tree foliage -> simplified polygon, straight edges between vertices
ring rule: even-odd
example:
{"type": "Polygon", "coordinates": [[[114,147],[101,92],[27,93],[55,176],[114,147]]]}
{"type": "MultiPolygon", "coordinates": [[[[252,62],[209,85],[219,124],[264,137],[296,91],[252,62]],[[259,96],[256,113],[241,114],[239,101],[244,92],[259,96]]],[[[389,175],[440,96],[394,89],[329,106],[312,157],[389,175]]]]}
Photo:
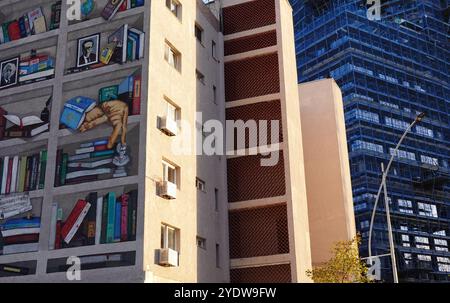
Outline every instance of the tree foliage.
{"type": "Polygon", "coordinates": [[[349,241],[342,241],[336,242],[333,248],[333,257],[327,262],[321,266],[307,271],[307,275],[316,283],[366,283],[370,282],[367,276],[368,269],[365,263],[359,257],[358,247],[361,241],[359,236],[356,237],[349,241]]]}

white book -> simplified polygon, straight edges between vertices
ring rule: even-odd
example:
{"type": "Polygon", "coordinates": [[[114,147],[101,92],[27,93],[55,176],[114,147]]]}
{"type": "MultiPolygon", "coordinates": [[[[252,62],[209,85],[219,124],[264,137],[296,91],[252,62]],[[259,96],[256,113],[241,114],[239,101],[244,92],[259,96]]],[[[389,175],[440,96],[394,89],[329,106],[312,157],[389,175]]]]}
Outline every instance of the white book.
{"type": "Polygon", "coordinates": [[[10,193],[14,193],[16,192],[16,188],[18,181],[18,172],[19,156],[15,156],[13,159],[12,171],[11,178],[11,182],[10,193]]]}
{"type": "Polygon", "coordinates": [[[20,126],[24,126],[22,127],[34,125],[36,124],[43,123],[43,121],[38,117],[33,115],[20,118],[19,116],[15,115],[4,115],[4,116],[7,120],[15,125],[20,126]]]}
{"type": "Polygon", "coordinates": [[[56,233],[57,215],[58,207],[58,203],[53,203],[52,205],[50,229],[49,244],[49,250],[54,250],[55,248],[56,233]]]}
{"type": "Polygon", "coordinates": [[[29,206],[25,206],[11,210],[4,211],[0,212],[1,215],[3,219],[7,219],[13,217],[27,212],[32,210],[32,206],[31,205],[29,206]]]}
{"type": "Polygon", "coordinates": [[[93,152],[95,151],[95,147],[93,145],[92,147],[80,148],[75,150],[75,154],[77,155],[82,154],[93,152]]]}
{"type": "Polygon", "coordinates": [[[105,159],[93,162],[74,162],[68,163],[68,167],[71,168],[94,168],[112,163],[113,159],[111,158],[107,159],[105,159]]]}
{"type": "Polygon", "coordinates": [[[98,197],[97,201],[96,218],[96,224],[95,241],[95,245],[96,245],[100,244],[101,232],[102,222],[103,202],[103,197],[101,196],[102,197],[98,197]]]}
{"type": "Polygon", "coordinates": [[[145,33],[139,30],[134,28],[130,28],[129,31],[130,31],[138,35],[139,35],[139,40],[140,38],[139,44],[139,48],[138,52],[139,58],[137,59],[142,59],[144,56],[145,33]]]}
{"type": "Polygon", "coordinates": [[[6,194],[6,188],[7,178],[8,170],[9,156],[5,156],[3,160],[3,174],[1,188],[1,194],[6,194]]]}
{"type": "Polygon", "coordinates": [[[3,253],[4,255],[13,254],[23,253],[30,252],[34,252],[39,250],[39,243],[29,243],[25,244],[21,244],[7,245],[3,247],[3,253]]]}
{"type": "Polygon", "coordinates": [[[7,230],[2,231],[2,233],[3,237],[7,237],[14,236],[32,234],[36,234],[40,233],[40,229],[39,227],[37,228],[22,228],[7,230]]]}
{"type": "Polygon", "coordinates": [[[75,235],[81,225],[89,210],[91,206],[90,202],[89,204],[88,202],[85,207],[83,209],[75,223],[72,227],[67,235],[64,240],[68,245],[72,239],[75,235]]]}
{"type": "Polygon", "coordinates": [[[19,82],[23,82],[36,79],[50,76],[54,75],[55,71],[55,69],[49,69],[47,70],[30,74],[22,76],[19,78],[19,82]]]}
{"type": "Polygon", "coordinates": [[[111,173],[112,170],[109,168],[101,168],[97,169],[91,170],[78,171],[66,174],[66,180],[68,180],[80,177],[87,176],[98,175],[103,174],[107,174],[111,173]]]}

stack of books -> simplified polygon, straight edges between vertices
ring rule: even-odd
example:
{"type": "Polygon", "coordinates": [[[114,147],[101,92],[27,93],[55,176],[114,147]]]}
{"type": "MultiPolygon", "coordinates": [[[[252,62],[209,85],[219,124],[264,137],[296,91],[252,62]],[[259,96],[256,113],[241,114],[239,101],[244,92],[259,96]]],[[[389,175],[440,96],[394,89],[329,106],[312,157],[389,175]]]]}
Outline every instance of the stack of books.
{"type": "Polygon", "coordinates": [[[101,103],[113,100],[120,100],[128,104],[129,110],[130,115],[140,115],[141,95],[141,74],[137,75],[131,75],[122,81],[119,85],[115,85],[104,87],[99,90],[99,97],[98,103],[101,104],[101,103]]]}
{"type": "Polygon", "coordinates": [[[2,235],[0,238],[0,254],[6,255],[10,254],[30,252],[38,251],[40,228],[40,217],[33,217],[31,218],[27,218],[11,219],[0,225],[0,231],[2,235]]]}
{"type": "Polygon", "coordinates": [[[97,192],[92,192],[84,199],[79,199],[64,222],[62,220],[62,208],[58,208],[58,203],[53,204],[52,211],[51,226],[49,244],[49,249],[57,249],[102,244],[131,241],[136,240],[137,197],[137,190],[134,190],[116,197],[115,192],[110,192],[104,196],[99,196],[97,192]]]}
{"type": "MultiPolygon", "coordinates": [[[[39,7],[26,13],[18,19],[2,23],[0,27],[0,44],[1,44],[27,37],[31,35],[42,33],[47,31],[47,26],[45,17],[42,9],[43,8],[39,7]]],[[[59,1],[52,6],[50,29],[54,29],[59,27],[59,23],[61,11],[61,1],[59,1]]]]}
{"type": "Polygon", "coordinates": [[[5,195],[13,193],[27,192],[44,188],[46,164],[47,160],[47,151],[43,149],[40,153],[27,156],[21,156],[17,155],[13,156],[7,156],[0,158],[0,179],[1,181],[0,194],[5,195]]]}
{"type": "Polygon", "coordinates": [[[112,174],[114,165],[112,164],[115,150],[107,149],[108,139],[102,139],[95,141],[81,144],[74,154],[64,153],[63,149],[58,149],[56,158],[57,164],[56,169],[55,186],[63,186],[65,185],[96,181],[100,175],[112,174]]]}
{"type": "Polygon", "coordinates": [[[25,58],[20,61],[20,65],[19,69],[20,73],[19,80],[20,84],[28,84],[34,82],[45,80],[53,78],[55,73],[54,64],[54,58],[44,54],[39,54],[41,55],[36,55],[25,58]]]}

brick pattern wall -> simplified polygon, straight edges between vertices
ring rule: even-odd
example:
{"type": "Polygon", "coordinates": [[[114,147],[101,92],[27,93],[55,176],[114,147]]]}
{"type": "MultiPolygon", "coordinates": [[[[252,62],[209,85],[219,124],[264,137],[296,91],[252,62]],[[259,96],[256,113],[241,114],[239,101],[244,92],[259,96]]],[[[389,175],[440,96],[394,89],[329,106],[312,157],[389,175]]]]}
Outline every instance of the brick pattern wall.
{"type": "Polygon", "coordinates": [[[279,265],[275,265],[256,267],[244,268],[236,269],[232,269],[230,273],[230,277],[231,283],[291,283],[291,269],[289,264],[281,264],[279,265]]]}
{"type": "Polygon", "coordinates": [[[260,199],[285,195],[286,191],[285,180],[285,172],[283,152],[279,150],[279,160],[277,165],[273,166],[261,166],[261,159],[264,157],[260,155],[243,156],[241,157],[231,158],[227,160],[228,170],[228,199],[230,203],[251,200],[260,199]]]}
{"type": "MultiPolygon", "coordinates": [[[[249,139],[250,137],[257,142],[257,146],[261,146],[270,144],[283,142],[282,126],[281,107],[279,99],[274,101],[270,101],[230,108],[226,110],[226,114],[227,120],[237,121],[240,120],[247,122],[250,120],[254,120],[259,127],[256,129],[250,129],[246,130],[245,143],[245,148],[249,148],[249,139]],[[267,121],[266,136],[263,136],[264,140],[260,140],[260,133],[263,128],[259,128],[260,121],[264,120],[267,121]],[[279,132],[272,143],[272,121],[278,121],[279,132]]],[[[235,128],[234,141],[234,150],[238,149],[237,140],[238,140],[237,131],[235,128]]],[[[274,133],[276,130],[275,126],[273,126],[274,133]]],[[[254,143],[251,147],[255,147],[254,143]]]]}
{"type": "Polygon", "coordinates": [[[232,55],[236,54],[250,51],[269,47],[277,45],[277,40],[276,31],[272,31],[254,35],[245,37],[232,40],[225,41],[224,48],[225,56],[232,55]]]}
{"type": "Polygon", "coordinates": [[[254,97],[278,93],[280,92],[280,80],[278,58],[278,54],[276,53],[225,63],[225,97],[227,102],[254,97]]]}
{"type": "Polygon", "coordinates": [[[230,212],[229,216],[230,238],[230,258],[244,258],[284,254],[289,253],[289,241],[288,230],[287,209],[285,203],[273,206],[235,211],[230,212]]]}
{"type": "Polygon", "coordinates": [[[253,29],[273,24],[276,22],[275,2],[280,0],[259,0],[257,1],[250,1],[245,3],[223,8],[223,19],[224,35],[227,35],[239,32],[253,29]]]}

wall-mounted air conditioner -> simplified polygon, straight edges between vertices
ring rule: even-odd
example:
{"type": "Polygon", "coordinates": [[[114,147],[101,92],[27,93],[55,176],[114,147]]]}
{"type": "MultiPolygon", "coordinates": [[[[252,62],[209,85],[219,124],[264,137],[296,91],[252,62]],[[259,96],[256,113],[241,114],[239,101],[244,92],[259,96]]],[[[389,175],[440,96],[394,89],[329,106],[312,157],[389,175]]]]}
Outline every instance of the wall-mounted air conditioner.
{"type": "Polygon", "coordinates": [[[160,183],[160,196],[167,199],[176,199],[177,193],[177,185],[169,181],[164,181],[160,183]]]}
{"type": "Polygon", "coordinates": [[[178,267],[179,265],[179,254],[177,251],[167,248],[163,249],[159,249],[159,265],[169,267],[178,267]]]}

